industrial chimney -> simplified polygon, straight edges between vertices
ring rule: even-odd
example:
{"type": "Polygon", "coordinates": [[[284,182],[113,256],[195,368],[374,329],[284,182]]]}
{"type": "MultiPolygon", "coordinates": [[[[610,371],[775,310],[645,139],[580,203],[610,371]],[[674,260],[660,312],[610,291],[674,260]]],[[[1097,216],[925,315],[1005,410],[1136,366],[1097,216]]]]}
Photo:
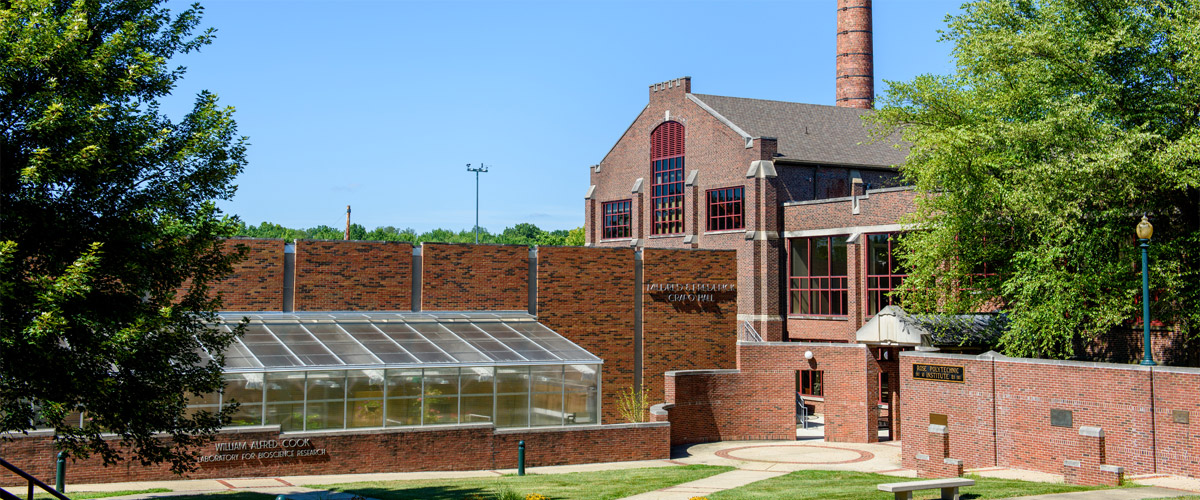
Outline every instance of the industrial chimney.
{"type": "Polygon", "coordinates": [[[872,0],[838,0],[837,19],[836,68],[836,106],[872,109],[874,96],[873,81],[872,0]]]}

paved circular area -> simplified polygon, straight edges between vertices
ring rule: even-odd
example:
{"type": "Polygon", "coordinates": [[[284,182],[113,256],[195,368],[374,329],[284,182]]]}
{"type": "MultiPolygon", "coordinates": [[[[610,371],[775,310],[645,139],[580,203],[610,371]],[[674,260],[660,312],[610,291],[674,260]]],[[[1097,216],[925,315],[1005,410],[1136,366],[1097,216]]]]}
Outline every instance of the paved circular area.
{"type": "Polygon", "coordinates": [[[874,454],[867,451],[823,445],[799,444],[787,445],[763,445],[745,446],[718,450],[714,454],[719,457],[728,459],[757,462],[785,464],[802,464],[811,465],[822,464],[826,465],[862,462],[875,458],[874,454]]]}

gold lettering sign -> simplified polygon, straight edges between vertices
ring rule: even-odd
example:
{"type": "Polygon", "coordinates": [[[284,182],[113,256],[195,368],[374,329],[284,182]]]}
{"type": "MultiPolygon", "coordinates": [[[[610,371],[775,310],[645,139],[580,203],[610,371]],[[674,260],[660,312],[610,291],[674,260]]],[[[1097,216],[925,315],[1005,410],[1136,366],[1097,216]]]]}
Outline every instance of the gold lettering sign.
{"type": "Polygon", "coordinates": [[[913,379],[928,380],[945,382],[964,383],[964,367],[960,366],[921,364],[913,364],[913,379]]]}

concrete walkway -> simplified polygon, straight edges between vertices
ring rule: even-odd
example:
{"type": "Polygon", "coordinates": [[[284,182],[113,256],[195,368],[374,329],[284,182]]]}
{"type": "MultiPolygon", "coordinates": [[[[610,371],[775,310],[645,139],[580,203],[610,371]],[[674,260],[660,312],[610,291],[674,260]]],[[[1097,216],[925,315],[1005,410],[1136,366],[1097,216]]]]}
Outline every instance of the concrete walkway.
{"type": "Polygon", "coordinates": [[[1181,496],[1195,494],[1185,491],[1156,487],[1148,487],[1144,488],[1128,488],[1104,490],[1017,497],[1013,497],[1008,500],[1131,500],[1173,498],[1181,496]]]}
{"type": "Polygon", "coordinates": [[[620,500],[687,500],[694,497],[703,497],[715,492],[740,487],[755,482],[787,474],[789,472],[781,472],[750,470],[735,470],[706,478],[654,491],[628,497],[620,500]]]}

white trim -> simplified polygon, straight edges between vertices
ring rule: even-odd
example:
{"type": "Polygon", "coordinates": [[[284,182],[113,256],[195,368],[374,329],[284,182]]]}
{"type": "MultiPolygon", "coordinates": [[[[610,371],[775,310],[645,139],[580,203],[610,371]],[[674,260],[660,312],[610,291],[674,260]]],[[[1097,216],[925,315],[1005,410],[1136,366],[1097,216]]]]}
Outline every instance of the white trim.
{"type": "Polygon", "coordinates": [[[742,137],[746,142],[745,148],[748,149],[753,146],[753,137],[748,133],[735,124],[689,92],[686,97],[702,109],[709,113],[719,121],[727,126],[742,137]]]}
{"type": "Polygon", "coordinates": [[[588,189],[585,195],[584,199],[587,200],[593,199],[596,188],[596,185],[591,185],[588,189]]]}
{"type": "Polygon", "coordinates": [[[738,321],[782,321],[784,317],[777,315],[767,315],[745,314],[737,314],[736,319],[738,321]]]}
{"type": "Polygon", "coordinates": [[[886,225],[864,226],[858,226],[834,228],[804,230],[794,231],[783,231],[783,237],[788,238],[810,237],[823,236],[830,236],[846,234],[851,235],[858,234],[896,232],[910,230],[911,226],[905,226],[901,224],[884,224],[886,225]]]}

